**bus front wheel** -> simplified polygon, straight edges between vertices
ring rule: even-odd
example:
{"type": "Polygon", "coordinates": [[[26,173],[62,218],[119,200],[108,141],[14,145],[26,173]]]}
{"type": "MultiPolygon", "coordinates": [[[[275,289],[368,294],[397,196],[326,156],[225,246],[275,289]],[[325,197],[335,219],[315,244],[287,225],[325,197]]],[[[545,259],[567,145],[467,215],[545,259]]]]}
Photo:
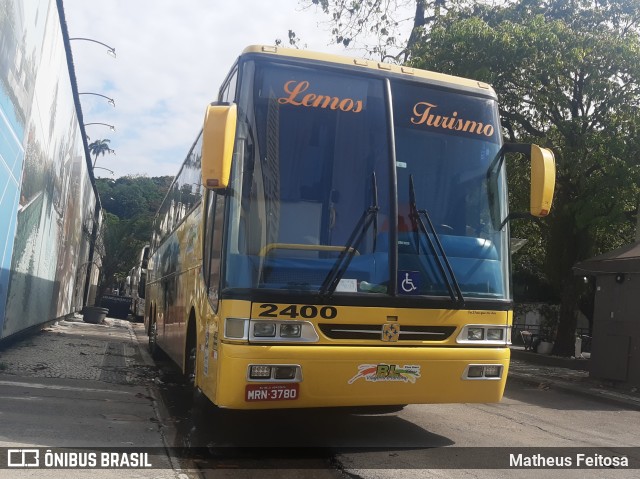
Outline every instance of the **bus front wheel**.
{"type": "Polygon", "coordinates": [[[185,375],[189,385],[195,388],[196,370],[197,353],[197,349],[196,345],[192,345],[188,350],[185,375]]]}
{"type": "Polygon", "coordinates": [[[156,360],[160,358],[160,351],[159,347],[157,343],[157,325],[156,321],[152,321],[149,326],[148,347],[149,352],[152,358],[156,360]]]}

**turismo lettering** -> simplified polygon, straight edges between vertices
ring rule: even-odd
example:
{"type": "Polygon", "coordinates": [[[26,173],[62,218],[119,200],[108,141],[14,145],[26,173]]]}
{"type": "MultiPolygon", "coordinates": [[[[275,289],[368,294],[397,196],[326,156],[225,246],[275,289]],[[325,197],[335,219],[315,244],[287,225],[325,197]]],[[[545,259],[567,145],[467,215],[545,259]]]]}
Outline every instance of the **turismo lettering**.
{"type": "Polygon", "coordinates": [[[426,125],[436,128],[447,129],[457,131],[467,132],[488,137],[494,136],[494,127],[490,124],[485,124],[471,120],[466,120],[457,117],[458,112],[454,111],[449,117],[431,113],[439,106],[426,102],[419,102],[414,105],[413,110],[414,115],[411,119],[411,123],[418,125],[426,125]]]}
{"type": "Polygon", "coordinates": [[[298,81],[292,80],[285,83],[283,89],[288,96],[279,98],[278,101],[281,104],[290,104],[295,106],[299,106],[337,110],[347,112],[360,113],[363,109],[363,104],[362,100],[356,100],[349,98],[342,98],[314,93],[308,93],[304,94],[310,87],[309,81],[298,81]]]}

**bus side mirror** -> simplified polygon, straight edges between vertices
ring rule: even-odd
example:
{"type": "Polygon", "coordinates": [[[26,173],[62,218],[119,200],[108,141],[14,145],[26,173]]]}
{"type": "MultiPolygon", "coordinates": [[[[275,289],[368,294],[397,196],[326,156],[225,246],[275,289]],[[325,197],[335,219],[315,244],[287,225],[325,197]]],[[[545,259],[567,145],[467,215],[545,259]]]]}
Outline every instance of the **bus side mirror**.
{"type": "Polygon", "coordinates": [[[530,214],[536,217],[543,217],[549,214],[552,204],[555,185],[556,170],[555,165],[555,159],[552,151],[535,145],[531,145],[531,179],[530,202],[530,214]]]}
{"type": "Polygon", "coordinates": [[[237,105],[230,104],[213,103],[207,107],[203,128],[202,139],[202,182],[205,187],[211,189],[223,189],[228,187],[233,154],[236,133],[237,115],[237,105]]]}
{"type": "Polygon", "coordinates": [[[529,157],[531,162],[530,186],[530,212],[511,212],[498,224],[499,219],[492,209],[491,215],[492,219],[498,230],[502,230],[509,221],[520,218],[543,217],[549,214],[552,204],[555,185],[556,172],[554,155],[551,150],[532,144],[507,143],[503,145],[487,170],[488,192],[490,197],[495,196],[498,189],[497,180],[497,174],[502,166],[506,153],[520,153],[529,157]]]}

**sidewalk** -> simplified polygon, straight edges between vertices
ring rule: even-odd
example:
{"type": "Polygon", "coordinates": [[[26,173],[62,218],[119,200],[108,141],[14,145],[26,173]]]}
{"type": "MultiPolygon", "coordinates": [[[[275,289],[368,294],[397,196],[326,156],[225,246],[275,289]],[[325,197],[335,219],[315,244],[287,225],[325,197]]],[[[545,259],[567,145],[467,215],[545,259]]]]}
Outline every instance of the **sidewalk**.
{"type": "Polygon", "coordinates": [[[522,347],[512,346],[511,351],[511,362],[509,372],[509,377],[532,383],[544,388],[556,388],[570,393],[577,394],[616,404],[621,407],[640,410],[640,389],[620,386],[608,381],[590,377],[588,372],[589,360],[565,358],[543,355],[534,352],[526,351],[522,347]]]}
{"type": "MultiPolygon", "coordinates": [[[[174,458],[167,455],[164,432],[153,382],[157,374],[155,365],[136,337],[136,330],[144,336],[143,325],[110,318],[102,324],[86,324],[79,314],[0,349],[0,447],[17,448],[64,448],[83,447],[98,451],[119,448],[126,452],[150,452],[152,467],[147,469],[33,469],[29,470],[0,469],[0,477],[65,477],[184,479],[188,477],[174,458]]],[[[0,464],[5,464],[9,456],[0,458],[0,464]]]]}

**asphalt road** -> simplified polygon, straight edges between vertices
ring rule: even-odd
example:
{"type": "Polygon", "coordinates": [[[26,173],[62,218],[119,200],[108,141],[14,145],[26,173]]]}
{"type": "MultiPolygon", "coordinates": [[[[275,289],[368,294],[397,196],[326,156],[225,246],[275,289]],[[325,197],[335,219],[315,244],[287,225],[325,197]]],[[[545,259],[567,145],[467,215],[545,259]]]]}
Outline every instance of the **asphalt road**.
{"type": "Polygon", "coordinates": [[[329,410],[298,411],[242,412],[214,419],[198,415],[195,427],[173,385],[165,385],[165,397],[171,397],[169,411],[177,427],[173,445],[202,446],[194,463],[206,479],[257,477],[268,478],[426,478],[518,478],[522,477],[595,478],[605,477],[638,478],[639,470],[586,469],[488,469],[496,456],[508,461],[510,453],[534,452],[539,448],[573,448],[552,450],[573,456],[578,453],[593,453],[593,447],[604,448],[598,451],[615,451],[623,446],[639,448],[625,451],[636,464],[640,463],[640,412],[551,389],[540,388],[512,379],[508,384],[503,402],[496,404],[411,405],[398,412],[371,415],[329,410]],[[459,468],[444,468],[452,464],[464,464],[459,468]]]}

